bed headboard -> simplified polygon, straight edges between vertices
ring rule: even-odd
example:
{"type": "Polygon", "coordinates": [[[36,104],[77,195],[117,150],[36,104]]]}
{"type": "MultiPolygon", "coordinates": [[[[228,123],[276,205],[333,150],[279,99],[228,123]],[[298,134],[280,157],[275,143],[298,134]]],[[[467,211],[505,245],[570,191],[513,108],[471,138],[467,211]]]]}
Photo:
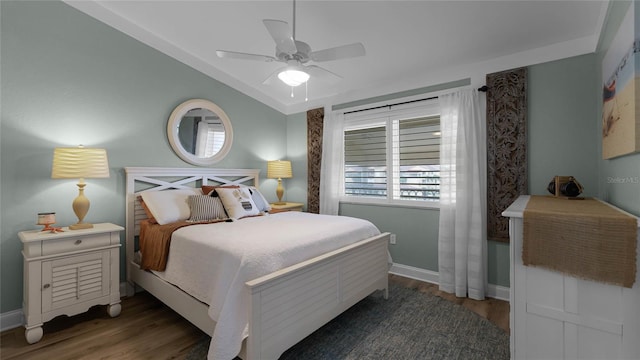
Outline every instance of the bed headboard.
{"type": "Polygon", "coordinates": [[[137,198],[142,192],[153,191],[160,191],[170,189],[179,189],[199,187],[203,185],[224,185],[241,184],[255,186],[259,185],[259,169],[225,169],[203,168],[170,168],[148,167],[125,167],[126,181],[126,240],[127,273],[131,262],[134,258],[135,248],[135,236],[139,234],[139,222],[148,218],[137,198]]]}

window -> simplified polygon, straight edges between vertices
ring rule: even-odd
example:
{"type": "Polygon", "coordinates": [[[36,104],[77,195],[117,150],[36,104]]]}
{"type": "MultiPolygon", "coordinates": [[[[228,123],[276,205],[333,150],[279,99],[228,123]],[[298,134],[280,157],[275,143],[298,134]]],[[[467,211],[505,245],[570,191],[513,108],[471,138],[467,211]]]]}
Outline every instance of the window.
{"type": "Polygon", "coordinates": [[[387,167],[386,150],[387,146],[386,133],[386,126],[374,126],[374,127],[359,129],[345,131],[345,195],[365,196],[387,198],[387,167]]]}
{"type": "Polygon", "coordinates": [[[440,154],[439,150],[440,142],[440,120],[439,116],[424,117],[397,121],[397,140],[394,140],[394,158],[396,153],[396,147],[399,161],[395,164],[398,168],[397,186],[398,192],[394,195],[394,199],[439,201],[439,166],[440,154]]]}
{"type": "Polygon", "coordinates": [[[419,205],[435,205],[439,200],[440,174],[439,158],[440,136],[440,121],[437,99],[426,105],[386,109],[360,113],[345,113],[344,146],[344,195],[348,200],[357,201],[399,203],[419,205]]]}

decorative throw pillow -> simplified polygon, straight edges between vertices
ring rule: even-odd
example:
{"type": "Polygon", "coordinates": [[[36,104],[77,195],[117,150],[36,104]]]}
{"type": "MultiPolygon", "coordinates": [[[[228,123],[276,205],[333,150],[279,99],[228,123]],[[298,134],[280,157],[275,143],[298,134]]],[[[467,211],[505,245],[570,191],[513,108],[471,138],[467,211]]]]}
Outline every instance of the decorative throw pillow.
{"type": "Polygon", "coordinates": [[[248,188],[251,194],[252,198],[252,199],[260,211],[262,212],[271,210],[271,207],[269,203],[263,195],[257,188],[253,186],[249,186],[248,188]]]}
{"type": "Polygon", "coordinates": [[[214,220],[226,218],[226,212],[220,198],[207,195],[191,195],[188,199],[190,210],[190,218],[186,221],[192,222],[196,222],[214,220]]]}
{"type": "Polygon", "coordinates": [[[200,188],[202,189],[202,193],[206,195],[211,195],[211,192],[216,189],[219,188],[237,188],[241,186],[237,185],[204,185],[200,188]]]}
{"type": "Polygon", "coordinates": [[[160,191],[147,191],[140,194],[144,202],[148,209],[153,215],[158,224],[163,225],[170,223],[189,219],[190,215],[190,209],[187,200],[190,195],[202,195],[200,188],[192,188],[190,189],[176,189],[160,191]]]}
{"type": "Polygon", "coordinates": [[[233,219],[239,219],[243,217],[261,214],[260,211],[253,201],[248,188],[244,187],[240,187],[238,188],[217,188],[216,191],[220,198],[229,217],[233,219]]]}

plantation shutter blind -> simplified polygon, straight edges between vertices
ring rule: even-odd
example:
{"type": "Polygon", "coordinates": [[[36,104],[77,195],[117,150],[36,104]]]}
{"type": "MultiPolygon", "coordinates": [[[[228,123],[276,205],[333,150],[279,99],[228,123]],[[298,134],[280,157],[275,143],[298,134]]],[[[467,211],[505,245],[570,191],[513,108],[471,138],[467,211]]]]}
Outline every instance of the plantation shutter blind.
{"type": "Polygon", "coordinates": [[[437,115],[403,120],[399,120],[393,125],[398,127],[397,136],[394,136],[393,146],[399,155],[395,162],[396,166],[394,170],[400,176],[393,176],[400,182],[396,184],[394,198],[412,200],[439,200],[439,194],[440,131],[440,117],[437,115]]]}
{"type": "Polygon", "coordinates": [[[387,191],[387,151],[386,126],[380,125],[371,127],[345,131],[345,195],[373,196],[374,197],[386,197],[387,191]]]}

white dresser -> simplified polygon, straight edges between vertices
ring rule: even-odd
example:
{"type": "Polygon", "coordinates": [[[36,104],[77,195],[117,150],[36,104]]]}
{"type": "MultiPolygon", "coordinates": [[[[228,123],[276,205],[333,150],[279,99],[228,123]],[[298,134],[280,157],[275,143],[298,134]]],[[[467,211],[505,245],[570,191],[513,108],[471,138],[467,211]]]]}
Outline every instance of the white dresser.
{"type": "MultiPolygon", "coordinates": [[[[523,230],[523,214],[530,196],[521,196],[501,214],[510,218],[511,257],[510,262],[510,299],[511,359],[547,359],[551,360],[570,359],[631,359],[635,360],[640,359],[640,271],[636,271],[636,281],[632,288],[627,288],[581,279],[536,267],[524,266],[522,258],[523,230]]],[[[636,261],[640,264],[640,254],[636,261]]],[[[640,248],[640,230],[638,239],[640,248]]]]}
{"type": "Polygon", "coordinates": [[[36,230],[19,232],[19,237],[23,244],[24,277],[23,309],[25,317],[25,337],[30,344],[38,342],[43,336],[42,324],[60,315],[73,315],[84,312],[94,305],[108,305],[108,312],[111,317],[120,315],[119,272],[120,233],[124,228],[112,223],[95,224],[91,229],[73,230],[64,227],[62,232],[53,233],[36,230]]]}

